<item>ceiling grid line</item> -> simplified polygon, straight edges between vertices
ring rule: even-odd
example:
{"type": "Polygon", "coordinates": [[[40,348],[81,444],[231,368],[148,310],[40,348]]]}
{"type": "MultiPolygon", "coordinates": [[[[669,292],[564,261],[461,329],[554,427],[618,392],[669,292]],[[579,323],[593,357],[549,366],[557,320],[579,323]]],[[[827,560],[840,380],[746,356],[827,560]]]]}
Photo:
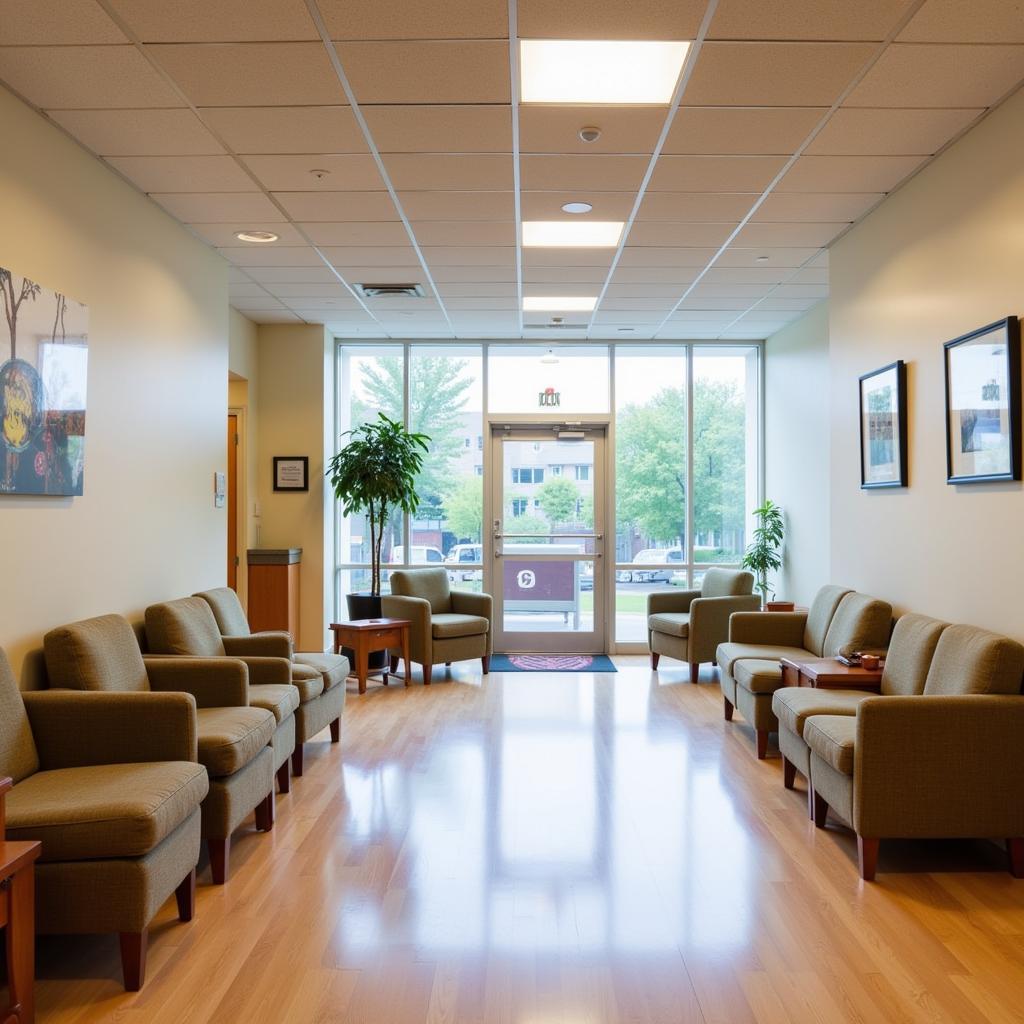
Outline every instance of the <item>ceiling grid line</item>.
{"type": "Polygon", "coordinates": [[[513,204],[515,224],[515,262],[519,332],[522,337],[524,331],[524,289],[523,280],[521,174],[520,159],[519,107],[520,103],[518,22],[518,11],[517,0],[508,0],[510,82],[511,121],[513,172],[513,204]]]}

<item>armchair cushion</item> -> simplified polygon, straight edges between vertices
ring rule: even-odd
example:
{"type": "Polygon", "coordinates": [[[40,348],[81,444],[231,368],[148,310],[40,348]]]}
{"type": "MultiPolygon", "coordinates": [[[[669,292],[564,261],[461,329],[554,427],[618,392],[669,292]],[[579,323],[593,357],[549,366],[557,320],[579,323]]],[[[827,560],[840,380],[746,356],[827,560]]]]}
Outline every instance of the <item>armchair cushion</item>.
{"type": "Polygon", "coordinates": [[[738,685],[753,693],[771,694],[780,688],[782,675],[781,667],[778,661],[752,658],[754,659],[742,659],[736,662],[733,668],[733,675],[738,685]]]}
{"type": "Polygon", "coordinates": [[[678,590],[672,589],[668,591],[651,593],[647,595],[646,609],[648,617],[655,614],[668,613],[687,613],[690,609],[691,602],[701,596],[701,590],[678,590]]]}
{"type": "Polygon", "coordinates": [[[347,658],[341,655],[311,652],[302,652],[295,655],[295,664],[315,671],[321,675],[324,693],[339,685],[343,685],[349,673],[350,666],[347,658]]]}
{"type": "Polygon", "coordinates": [[[447,639],[486,634],[490,626],[488,619],[479,616],[451,613],[438,613],[433,615],[431,623],[432,635],[435,639],[447,639]]]}
{"type": "Polygon", "coordinates": [[[208,708],[198,710],[198,759],[213,778],[232,775],[250,763],[271,742],[276,725],[274,715],[262,708],[246,707],[242,708],[208,708]]]}
{"type": "Polygon", "coordinates": [[[0,775],[9,776],[15,784],[39,769],[39,757],[21,694],[5,654],[0,650],[0,775]]]}
{"type": "Polygon", "coordinates": [[[291,676],[291,684],[298,692],[300,703],[305,704],[318,698],[324,691],[324,676],[313,666],[305,665],[297,661],[292,665],[291,676]]]}
{"type": "Polygon", "coordinates": [[[810,749],[829,765],[841,774],[850,776],[854,774],[856,736],[857,732],[857,717],[846,715],[819,715],[808,718],[804,725],[803,737],[810,749]]]}
{"type": "Polygon", "coordinates": [[[97,765],[38,772],[16,785],[7,798],[7,838],[42,841],[41,860],[46,862],[138,857],[151,851],[198,807],[209,791],[206,770],[194,762],[171,761],[154,763],[97,765]]]}
{"type": "Polygon", "coordinates": [[[948,623],[917,614],[905,614],[897,621],[889,645],[882,677],[880,691],[884,695],[918,695],[923,693],[927,676],[939,639],[948,623]]]}
{"type": "Polygon", "coordinates": [[[104,615],[59,627],[48,632],[44,637],[44,652],[50,686],[76,690],[145,691],[150,689],[142,654],[134,631],[126,619],[118,615],[104,615]]]}
{"type": "Polygon", "coordinates": [[[773,695],[772,708],[782,727],[799,736],[803,736],[805,724],[810,717],[821,715],[842,715],[855,716],[859,705],[867,698],[875,695],[869,691],[849,691],[834,689],[823,689],[807,687],[782,687],[773,695]]]}
{"type": "Polygon", "coordinates": [[[657,632],[681,638],[687,637],[689,633],[690,617],[688,612],[673,613],[669,612],[648,615],[648,629],[653,632],[657,632]]]}
{"type": "Polygon", "coordinates": [[[841,653],[849,653],[866,649],[884,650],[888,647],[892,628],[892,608],[890,604],[857,592],[850,592],[842,598],[829,625],[822,647],[824,657],[833,657],[841,653]]]}
{"type": "Polygon", "coordinates": [[[996,694],[1011,695],[1020,693],[1024,668],[1024,647],[1015,641],[980,628],[967,625],[951,625],[944,630],[938,640],[925,683],[924,695],[937,696],[996,694]]]}
{"type": "Polygon", "coordinates": [[[391,595],[423,598],[427,601],[433,614],[444,613],[451,611],[450,585],[447,570],[442,568],[428,568],[430,569],[396,570],[390,574],[391,595]]]}
{"type": "Polygon", "coordinates": [[[210,605],[203,598],[189,597],[150,606],[145,612],[146,635],[149,652],[153,654],[202,656],[207,657],[225,656],[225,650],[217,623],[210,605]]]}
{"type": "Polygon", "coordinates": [[[713,568],[706,571],[702,581],[701,596],[707,598],[736,596],[753,594],[754,575],[747,571],[713,568]]]}
{"type": "Polygon", "coordinates": [[[286,684],[269,684],[255,685],[250,688],[250,702],[251,706],[268,710],[274,715],[275,721],[279,724],[289,717],[299,707],[300,701],[298,689],[290,683],[286,684]]]}
{"type": "Polygon", "coordinates": [[[451,611],[458,614],[478,616],[487,619],[489,628],[493,615],[493,599],[489,594],[460,590],[452,590],[450,595],[451,599],[451,611]]]}
{"type": "Polygon", "coordinates": [[[768,644],[761,644],[728,642],[719,645],[716,653],[719,666],[724,672],[734,675],[736,662],[746,659],[755,659],[776,662],[785,657],[808,661],[815,657],[811,652],[799,647],[779,646],[768,644]]]}
{"type": "MultiPolygon", "coordinates": [[[[826,585],[819,590],[814,599],[807,614],[801,646],[811,652],[816,657],[822,657],[828,630],[840,602],[851,591],[847,588],[833,585],[826,585]]],[[[768,613],[776,615],[784,613],[768,613]]]]}
{"type": "Polygon", "coordinates": [[[753,611],[732,613],[729,623],[729,642],[743,644],[782,647],[807,651],[809,657],[818,657],[803,644],[807,617],[806,613],[796,612],[785,612],[773,613],[753,611]]]}
{"type": "Polygon", "coordinates": [[[192,595],[203,600],[211,607],[220,632],[224,636],[241,637],[249,635],[251,631],[246,615],[235,591],[227,587],[221,587],[192,595]]]}

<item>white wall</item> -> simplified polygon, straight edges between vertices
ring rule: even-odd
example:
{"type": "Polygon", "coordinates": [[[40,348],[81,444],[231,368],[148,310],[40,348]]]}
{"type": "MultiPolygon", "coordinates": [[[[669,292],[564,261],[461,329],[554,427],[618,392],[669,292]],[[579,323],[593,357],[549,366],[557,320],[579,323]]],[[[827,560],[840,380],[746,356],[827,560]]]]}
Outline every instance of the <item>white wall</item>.
{"type": "Polygon", "coordinates": [[[831,248],[829,331],[831,390],[831,570],[835,580],[892,600],[899,610],[911,609],[952,620],[972,622],[1024,640],[1024,491],[1020,482],[952,487],[946,484],[943,342],[1010,314],[1024,315],[1024,94],[1019,92],[831,248]],[[858,375],[901,358],[908,363],[910,488],[867,492],[859,488],[858,375]]]}
{"type": "MultiPolygon", "coordinates": [[[[112,611],[138,617],[147,604],[225,583],[226,544],[225,511],[213,508],[213,474],[226,468],[227,272],[223,260],[35,112],[0,88],[0,264],[89,305],[90,335],[84,495],[76,498],[0,497],[0,645],[8,652],[20,677],[25,654],[38,646],[47,628],[84,617],[112,611]]],[[[7,358],[5,331],[0,333],[0,361],[7,358]]]]}
{"type": "Polygon", "coordinates": [[[766,397],[765,420],[766,496],[784,507],[786,534],[782,566],[775,583],[778,598],[809,604],[818,588],[830,581],[830,462],[829,439],[829,349],[828,304],[822,301],[800,319],[766,340],[766,397]]]}

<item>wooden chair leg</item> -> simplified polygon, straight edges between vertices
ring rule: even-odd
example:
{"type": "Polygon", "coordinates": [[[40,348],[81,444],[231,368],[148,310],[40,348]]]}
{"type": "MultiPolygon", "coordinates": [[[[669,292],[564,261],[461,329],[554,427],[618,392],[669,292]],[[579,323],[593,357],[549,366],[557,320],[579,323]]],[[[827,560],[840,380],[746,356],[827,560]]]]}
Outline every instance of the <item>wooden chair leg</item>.
{"type": "Polygon", "coordinates": [[[221,885],[225,883],[228,875],[230,851],[230,836],[219,839],[208,839],[207,844],[210,862],[212,879],[214,884],[221,885]]]}
{"type": "Polygon", "coordinates": [[[146,957],[148,942],[148,931],[144,929],[140,932],[121,932],[119,936],[124,984],[125,990],[131,992],[139,992],[145,980],[146,957]]]}
{"type": "Polygon", "coordinates": [[[340,743],[340,716],[332,721],[329,726],[330,731],[331,743],[340,743]]]}
{"type": "Polygon", "coordinates": [[[873,881],[875,877],[880,842],[879,838],[867,838],[858,834],[857,838],[860,875],[866,881],[873,881]]]}
{"type": "Polygon", "coordinates": [[[394,675],[397,671],[399,663],[399,656],[395,655],[390,655],[390,673],[394,675]]]}
{"type": "Polygon", "coordinates": [[[757,757],[760,761],[766,759],[768,746],[768,740],[769,734],[767,730],[756,730],[756,743],[757,757]]]}
{"type": "Polygon", "coordinates": [[[731,722],[733,719],[734,706],[727,697],[723,697],[724,705],[724,717],[726,721],[731,722]]]}
{"type": "Polygon", "coordinates": [[[783,763],[784,785],[786,789],[792,790],[794,787],[796,771],[795,765],[783,756],[783,763]]]}
{"type": "Polygon", "coordinates": [[[699,672],[700,668],[699,663],[690,662],[690,680],[691,684],[697,684],[699,681],[699,672]]]}
{"type": "Polygon", "coordinates": [[[423,664],[423,677],[424,685],[430,685],[432,672],[432,665],[428,664],[423,664]]]}
{"type": "Polygon", "coordinates": [[[650,656],[650,662],[652,670],[657,670],[661,655],[659,653],[651,651],[650,656]]]}
{"type": "Polygon", "coordinates": [[[267,833],[273,829],[275,817],[275,797],[273,787],[265,798],[256,806],[255,813],[256,829],[267,833]]]}
{"type": "Polygon", "coordinates": [[[1008,838],[1006,842],[1008,854],[1010,873],[1016,878],[1024,878],[1024,838],[1008,838]]]}
{"type": "Polygon", "coordinates": [[[290,762],[287,758],[278,769],[276,774],[279,793],[286,794],[290,792],[290,762]]]}
{"type": "Polygon", "coordinates": [[[485,675],[489,674],[490,655],[485,655],[481,657],[482,665],[482,673],[485,675]]]}
{"type": "Polygon", "coordinates": [[[179,919],[182,923],[191,921],[194,915],[196,884],[196,871],[194,867],[175,890],[179,919]]]}
{"type": "MultiPolygon", "coordinates": [[[[13,1012],[10,1020],[17,1024],[29,1024],[35,1020],[35,882],[33,868],[30,863],[26,868],[18,871],[7,881],[8,891],[5,895],[7,903],[7,918],[5,931],[8,993],[11,1006],[7,1012],[11,1013],[17,1007],[21,1012],[13,1012]]],[[[0,821],[4,815],[0,808],[0,821]]]]}
{"type": "Polygon", "coordinates": [[[812,789],[810,795],[812,806],[812,817],[816,828],[824,829],[826,826],[828,811],[828,804],[817,792],[812,789]]]}
{"type": "Polygon", "coordinates": [[[301,777],[303,773],[303,752],[304,746],[302,742],[297,742],[295,749],[291,756],[291,760],[292,774],[296,777],[301,777]]]}

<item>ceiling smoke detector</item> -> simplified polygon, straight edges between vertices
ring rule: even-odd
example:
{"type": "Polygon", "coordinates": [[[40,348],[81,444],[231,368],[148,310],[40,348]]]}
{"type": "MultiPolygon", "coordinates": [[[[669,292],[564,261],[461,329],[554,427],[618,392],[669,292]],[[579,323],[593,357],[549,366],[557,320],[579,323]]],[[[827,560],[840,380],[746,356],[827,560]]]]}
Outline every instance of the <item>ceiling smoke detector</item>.
{"type": "Polygon", "coordinates": [[[380,284],[360,283],[352,285],[356,292],[364,298],[386,298],[398,297],[423,298],[425,294],[422,284],[380,284]]]}
{"type": "Polygon", "coordinates": [[[578,131],[578,136],[582,142],[590,144],[597,142],[601,135],[601,129],[595,126],[584,126],[578,131]]]}
{"type": "Polygon", "coordinates": [[[585,202],[575,201],[563,204],[561,208],[563,212],[571,214],[585,214],[591,212],[593,208],[592,204],[585,202]]]}

